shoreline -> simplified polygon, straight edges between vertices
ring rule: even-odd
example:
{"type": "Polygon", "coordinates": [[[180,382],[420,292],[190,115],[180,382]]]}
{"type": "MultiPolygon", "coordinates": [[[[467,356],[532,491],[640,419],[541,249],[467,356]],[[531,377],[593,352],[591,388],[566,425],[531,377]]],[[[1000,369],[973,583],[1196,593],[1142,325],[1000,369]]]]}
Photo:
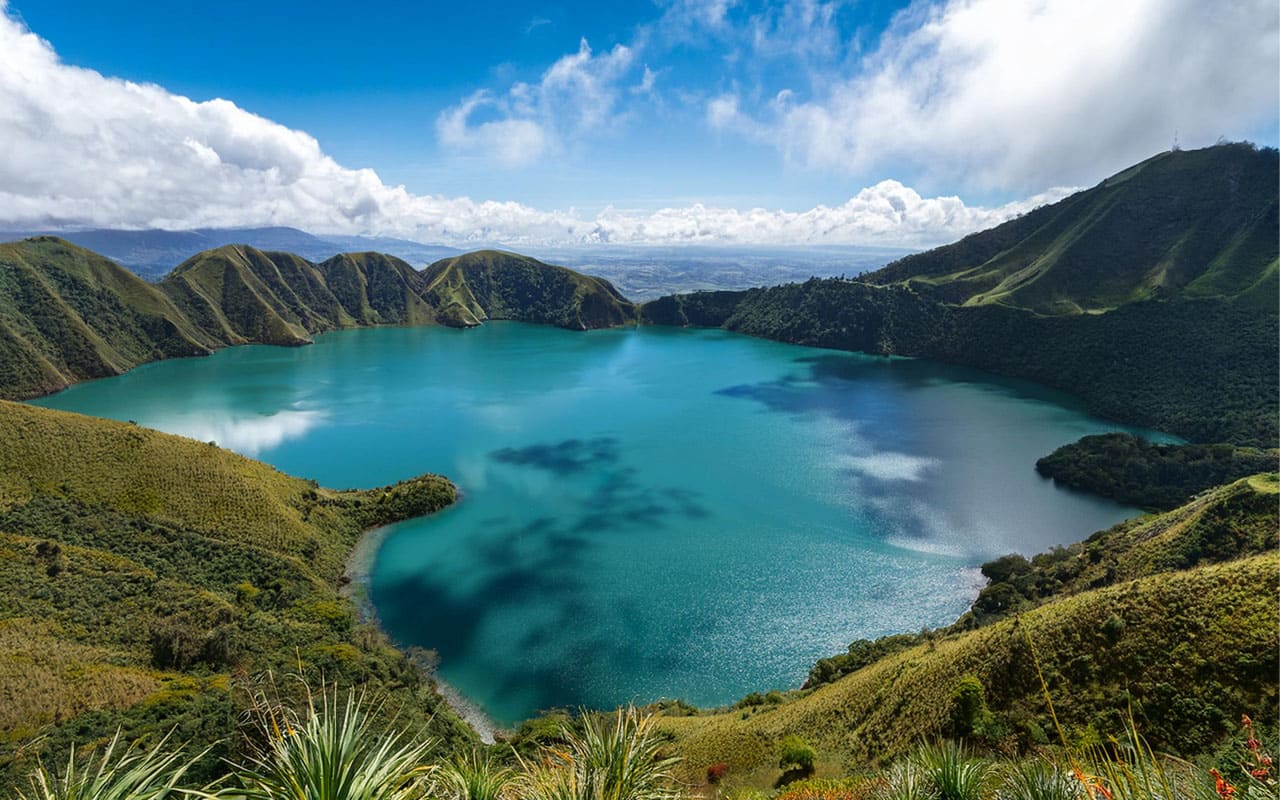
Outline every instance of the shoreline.
{"type": "Polygon", "coordinates": [[[370,597],[369,589],[372,570],[377,554],[391,529],[389,525],[364,531],[345,559],[343,576],[349,580],[339,588],[339,594],[356,605],[358,622],[372,624],[398,650],[406,656],[421,675],[435,684],[436,691],[453,712],[475,731],[482,742],[487,745],[495,743],[497,734],[502,730],[480,707],[439,676],[433,652],[419,648],[405,648],[395,642],[382,627],[370,597]]]}

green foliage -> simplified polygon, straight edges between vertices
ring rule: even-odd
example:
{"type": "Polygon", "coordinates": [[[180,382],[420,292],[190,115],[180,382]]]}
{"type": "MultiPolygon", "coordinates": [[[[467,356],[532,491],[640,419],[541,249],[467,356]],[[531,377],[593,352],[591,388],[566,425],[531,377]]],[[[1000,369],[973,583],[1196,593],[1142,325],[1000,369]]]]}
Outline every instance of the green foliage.
{"type": "Polygon", "coordinates": [[[860,639],[850,644],[847,653],[821,659],[811,668],[803,688],[811,688],[831,682],[845,675],[856,671],[885,657],[915,646],[927,640],[930,634],[896,634],[873,640],[860,639]]]}
{"type": "Polygon", "coordinates": [[[496,763],[491,753],[472,750],[458,753],[451,759],[443,763],[433,777],[432,796],[438,800],[502,800],[515,780],[515,772],[496,763]]]}
{"type": "Polygon", "coordinates": [[[125,746],[118,730],[104,748],[79,761],[73,748],[61,770],[51,769],[41,762],[28,776],[30,790],[16,790],[16,800],[165,800],[189,795],[179,785],[193,761],[183,759],[180,750],[172,746],[169,735],[163,738],[148,750],[135,743],[125,746]]]}
{"type": "Polygon", "coordinates": [[[954,742],[945,742],[941,744],[927,746],[919,750],[912,758],[927,784],[931,786],[933,796],[940,800],[982,800],[991,772],[991,764],[986,760],[976,757],[954,742]]]}
{"type": "Polygon", "coordinates": [[[780,744],[780,753],[778,763],[779,768],[789,771],[794,770],[808,773],[813,770],[816,752],[803,738],[795,734],[790,734],[784,738],[780,744]]]}
{"type": "Polygon", "coordinates": [[[541,322],[579,330],[634,323],[637,310],[606,281],[512,254],[484,251],[446,260],[421,273],[397,258],[375,253],[340,254],[318,265],[288,253],[264,252],[244,245],[230,245],[196,254],[153,286],[105,258],[52,236],[0,245],[0,398],[23,399],[50,393],[77,381],[114,375],[155,359],[207,354],[220,347],[248,343],[294,346],[308,344],[316,333],[379,324],[472,326],[488,318],[541,322]]]}
{"type": "Polygon", "coordinates": [[[970,674],[963,676],[952,692],[951,717],[950,721],[951,735],[962,739],[976,734],[983,735],[990,724],[990,712],[987,707],[982,682],[974,675],[970,674]]]}
{"type": "Polygon", "coordinates": [[[1070,770],[1046,758],[1038,757],[1029,757],[1003,765],[999,772],[997,795],[1001,800],[1087,800],[1085,787],[1070,770]]]}
{"type": "MultiPolygon", "coordinates": [[[[956,628],[975,627],[1006,617],[1051,599],[1152,574],[1231,560],[1272,551],[1280,545],[1280,509],[1276,500],[1280,486],[1274,476],[1260,475],[1215,489],[1175,510],[1158,515],[1134,519],[1090,536],[1085,542],[1036,555],[1030,562],[1016,553],[984,564],[981,571],[989,580],[956,628]]],[[[1125,618],[1113,613],[1099,628],[1109,638],[1118,638],[1125,628],[1125,618]]]]}
{"type": "Polygon", "coordinates": [[[640,314],[649,323],[719,327],[786,342],[878,354],[922,357],[1030,380],[1078,395],[1094,414],[1175,433],[1191,440],[1274,448],[1280,433],[1275,412],[1280,375],[1276,276],[1278,259],[1275,151],[1232,145],[1161,155],[1078,195],[952,245],[902,260],[862,280],[828,279],[739,292],[695,293],[646,303],[640,314]]]}
{"type": "Polygon", "coordinates": [[[1124,503],[1149,509],[1167,510],[1180,505],[1199,492],[1261,472],[1275,471],[1280,464],[1280,450],[1234,447],[1230,445],[1155,444],[1126,433],[1111,433],[1085,437],[1075,443],[1064,446],[1037,461],[1036,468],[1039,473],[1065,485],[1092,492],[1124,503]]]}
{"type": "Polygon", "coordinates": [[[566,730],[564,748],[546,751],[542,759],[531,765],[526,763],[517,794],[529,800],[672,800],[680,796],[670,772],[676,761],[665,753],[663,737],[654,729],[651,718],[640,715],[634,708],[625,708],[611,715],[587,715],[582,720],[581,731],[566,730]]]}
{"type": "Polygon", "coordinates": [[[262,744],[235,773],[241,787],[237,793],[248,800],[409,800],[420,797],[430,770],[423,764],[432,742],[411,742],[403,732],[378,735],[374,730],[375,713],[353,689],[341,701],[337,688],[323,689],[318,704],[312,696],[302,717],[294,713],[286,706],[263,700],[254,714],[262,744]]]}
{"type": "Polygon", "coordinates": [[[453,501],[454,489],[446,480],[429,475],[370,491],[332,492],[220,449],[130,425],[0,402],[0,684],[8,701],[0,705],[0,786],[17,779],[36,757],[65,753],[77,742],[101,738],[118,729],[130,740],[171,730],[197,748],[214,747],[190,769],[193,779],[211,778],[240,745],[237,720],[249,701],[242,676],[269,670],[303,672],[387,692],[404,720],[424,724],[446,749],[474,743],[474,734],[451,712],[410,662],[374,628],[356,624],[354,606],[337,592],[345,556],[364,529],[437,509],[453,501]]]}
{"type": "Polygon", "coordinates": [[[923,291],[933,291],[950,303],[1009,305],[1044,314],[1095,313],[1145,299],[1241,297],[1266,278],[1277,256],[1277,151],[1240,143],[1189,151],[1170,151],[1155,156],[1087,190],[950,245],[900,259],[867,278],[877,284],[907,282],[923,291]]]}
{"type": "Polygon", "coordinates": [[[1155,747],[1187,756],[1208,750],[1234,727],[1234,708],[1270,708],[1279,699],[1274,655],[1280,644],[1280,611],[1274,600],[1280,568],[1280,553],[1273,551],[1224,563],[1163,572],[1051,599],[1018,615],[973,629],[953,628],[918,646],[891,655],[764,713],[743,718],[738,710],[660,720],[687,764],[726,762],[736,776],[762,775],[776,764],[778,743],[789,734],[801,734],[821,754],[838,754],[837,765],[849,771],[873,766],[908,752],[916,741],[944,734],[949,723],[953,691],[964,675],[975,675],[982,685],[992,723],[976,741],[1011,752],[1045,744],[1054,730],[1039,677],[1041,670],[1053,695],[1056,714],[1069,740],[1097,738],[1097,731],[1121,730],[1129,709],[1155,747]],[[1112,615],[1124,620],[1123,630],[1108,636],[1104,625],[1112,615]],[[1037,670],[1027,638],[1033,641],[1041,669],[1037,670]]]}
{"type": "Polygon", "coordinates": [[[581,274],[565,268],[546,264],[529,257],[507,252],[487,250],[444,259],[431,265],[423,272],[429,287],[424,296],[433,307],[450,312],[439,319],[444,325],[471,326],[488,319],[504,319],[553,325],[576,330],[610,327],[633,323],[637,318],[637,309],[606,280],[581,274]]]}

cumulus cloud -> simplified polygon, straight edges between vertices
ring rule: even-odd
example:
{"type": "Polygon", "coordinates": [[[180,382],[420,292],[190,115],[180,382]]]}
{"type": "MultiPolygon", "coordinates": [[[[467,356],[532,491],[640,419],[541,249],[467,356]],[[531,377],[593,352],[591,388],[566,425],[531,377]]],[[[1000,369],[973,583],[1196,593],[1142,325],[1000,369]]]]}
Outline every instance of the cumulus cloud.
{"type": "MultiPolygon", "coordinates": [[[[584,37],[577,52],[562,56],[547,69],[536,84],[517,82],[503,96],[481,90],[439,114],[436,126],[440,143],[457,151],[485,155],[508,167],[533,163],[547,152],[571,139],[609,127],[614,123],[624,80],[631,72],[635,59],[632,49],[620,44],[597,56],[584,37]],[[481,111],[496,115],[493,120],[475,121],[481,111]]],[[[638,84],[647,90],[652,88],[653,74],[646,66],[638,84]]]]}
{"type": "Polygon", "coordinates": [[[1185,143],[1208,144],[1223,134],[1275,122],[1280,68],[1280,7],[1272,0],[1209,3],[1193,0],[952,0],[939,4],[918,2],[901,14],[854,75],[828,74],[827,89],[803,100],[786,93],[747,111],[738,110],[739,97],[710,99],[706,118],[714,126],[774,144],[794,162],[858,174],[885,163],[908,164],[926,176],[959,179],[972,186],[1022,190],[1063,182],[1086,183],[1169,146],[1176,131],[1185,143]]]}
{"type": "MultiPolygon", "coordinates": [[[[896,181],[884,181],[863,190],[843,204],[797,212],[763,209],[742,210],[702,206],[635,212],[610,208],[593,218],[570,212],[538,210],[519,203],[412,194],[402,186],[387,186],[373,170],[345,168],[324,152],[314,137],[245,111],[227,100],[193,101],[154,85],[133,83],[62,63],[51,45],[8,16],[0,0],[0,220],[12,227],[67,227],[186,228],[287,225],[323,233],[370,233],[457,244],[502,242],[510,245],[588,243],[889,244],[911,246],[935,244],[995,223],[1064,194],[1065,189],[996,208],[973,208],[954,197],[925,197],[896,181]]],[[[513,159],[552,146],[539,107],[570,107],[567,125],[585,128],[609,124],[609,98],[620,89],[616,76],[635,60],[624,47],[597,56],[585,45],[547,70],[540,83],[501,99],[518,117],[476,122],[479,106],[500,101],[483,94],[471,97],[440,123],[452,136],[491,138],[499,156],[513,159]]],[[[727,99],[724,114],[737,113],[727,99]]],[[[642,73],[637,84],[653,87],[642,73]]]]}

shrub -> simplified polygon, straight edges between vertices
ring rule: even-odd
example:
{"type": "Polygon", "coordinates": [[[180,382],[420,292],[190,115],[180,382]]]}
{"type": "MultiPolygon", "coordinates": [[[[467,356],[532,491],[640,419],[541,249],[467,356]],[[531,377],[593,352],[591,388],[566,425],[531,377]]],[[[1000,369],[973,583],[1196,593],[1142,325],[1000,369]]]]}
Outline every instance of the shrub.
{"type": "Polygon", "coordinates": [[[728,765],[723,762],[718,762],[709,766],[706,771],[706,779],[709,784],[719,784],[726,774],[728,770],[728,765]]]}
{"type": "Polygon", "coordinates": [[[791,733],[782,740],[780,748],[780,755],[778,766],[787,771],[795,770],[807,773],[812,771],[816,757],[816,752],[804,739],[797,735],[791,733]]]}

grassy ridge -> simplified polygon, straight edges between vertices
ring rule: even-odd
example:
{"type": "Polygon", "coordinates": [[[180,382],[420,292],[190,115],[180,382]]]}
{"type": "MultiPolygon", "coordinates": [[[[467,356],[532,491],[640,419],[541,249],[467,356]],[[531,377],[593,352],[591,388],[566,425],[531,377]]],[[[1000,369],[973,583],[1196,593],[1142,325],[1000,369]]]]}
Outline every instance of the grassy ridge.
{"type": "Polygon", "coordinates": [[[605,281],[513,254],[484,251],[444,260],[420,273],[400,259],[377,253],[347,253],[316,264],[289,253],[265,252],[241,245],[226,245],[191,257],[158,283],[150,285],[109,260],[53,236],[0,245],[0,398],[22,399],[49,393],[81,380],[114,375],[151,360],[179,356],[204,355],[220,347],[249,343],[295,346],[309,343],[315,334],[338,329],[386,324],[472,326],[492,317],[550,324],[580,330],[635,322],[636,308],[605,281]]]}
{"type": "Polygon", "coordinates": [[[563,267],[549,265],[529,257],[507,252],[486,250],[437,261],[424,272],[435,307],[447,310],[453,324],[472,325],[487,319],[505,319],[553,325],[578,330],[625,325],[636,321],[636,308],[606,280],[581,274],[563,267]]]}
{"type": "Polygon", "coordinates": [[[45,750],[96,739],[121,726],[130,737],[178,726],[181,736],[200,746],[224,740],[200,768],[211,774],[240,741],[233,735],[248,698],[239,677],[267,670],[302,672],[391,693],[391,708],[450,743],[470,742],[473,736],[410,665],[375,629],[358,623],[353,605],[339,595],[344,559],[363,529],[438,510],[453,501],[456,491],[447,480],[430,475],[373,491],[332,491],[210,445],[123,424],[0,401],[0,640],[22,644],[0,648],[0,779],[31,764],[30,738],[39,731],[45,750]]]}
{"type": "Polygon", "coordinates": [[[1038,658],[1059,716],[1073,740],[1094,742],[1102,731],[1123,729],[1125,708],[1130,704],[1141,728],[1156,746],[1175,752],[1197,752],[1215,743],[1236,721],[1241,708],[1276,708],[1277,697],[1274,669],[1280,619],[1274,600],[1280,557],[1273,553],[1230,563],[1154,576],[1057,600],[1019,616],[974,631],[944,636],[883,660],[785,704],[706,715],[662,718],[659,726],[673,735],[675,750],[684,757],[690,781],[709,765],[722,762],[748,783],[770,786],[780,773],[775,760],[779,743],[788,734],[799,733],[818,750],[818,775],[844,774],[885,762],[907,751],[916,740],[946,734],[957,688],[964,676],[975,675],[985,688],[986,702],[1015,740],[1048,742],[1047,711],[1035,665],[1038,658]]]}
{"type": "Polygon", "coordinates": [[[881,354],[914,356],[966,365],[1063,389],[1082,398],[1094,414],[1161,429],[1192,440],[1274,448],[1280,436],[1276,415],[1280,357],[1280,204],[1277,200],[1277,151],[1225,144],[1204,150],[1161,154],[1076,195],[950,245],[905,258],[859,280],[830,279],[738,292],[713,292],[665,298],[643,305],[641,315],[648,323],[721,327],[780,341],[881,354]]]}
{"type": "Polygon", "coordinates": [[[1273,282],[1280,231],[1277,176],[1280,168],[1276,149],[1259,149],[1247,144],[1229,144],[1198,150],[1163,152],[1062,201],[956,243],[902,259],[866,277],[875,284],[906,283],[951,303],[970,305],[1001,304],[1048,314],[1096,313],[1148,299],[1242,297],[1268,278],[1273,282]]]}

